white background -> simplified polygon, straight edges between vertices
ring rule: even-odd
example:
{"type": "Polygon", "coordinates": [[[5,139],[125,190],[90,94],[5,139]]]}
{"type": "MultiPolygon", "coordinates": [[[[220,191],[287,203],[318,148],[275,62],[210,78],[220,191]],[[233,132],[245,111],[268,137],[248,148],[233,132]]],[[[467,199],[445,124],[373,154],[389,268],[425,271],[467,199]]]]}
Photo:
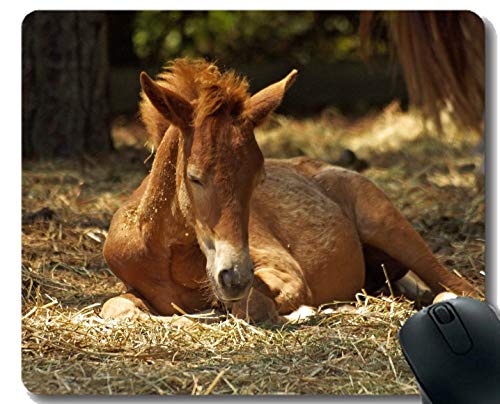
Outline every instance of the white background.
{"type": "MultiPolygon", "coordinates": [[[[107,399],[98,397],[66,398],[37,397],[29,394],[21,382],[21,343],[20,339],[21,287],[20,263],[21,259],[21,26],[24,16],[33,10],[47,10],[70,9],[76,10],[93,9],[109,10],[113,9],[132,10],[155,9],[286,9],[325,10],[329,9],[366,10],[387,10],[408,9],[431,10],[437,8],[444,10],[471,10],[488,21],[498,30],[500,26],[500,16],[496,0],[459,1],[383,1],[373,2],[353,0],[348,2],[322,1],[261,1],[244,2],[218,1],[153,1],[149,0],[135,1],[126,0],[114,1],[105,0],[65,1],[3,1],[3,9],[0,14],[1,44],[0,51],[1,81],[1,133],[0,176],[2,183],[1,201],[0,238],[3,256],[0,266],[1,280],[0,310],[3,325],[0,329],[1,340],[0,375],[1,397],[3,403],[14,403],[58,401],[99,402],[123,400],[124,398],[107,399]]],[[[487,247],[488,251],[487,271],[490,275],[495,271],[494,285],[489,275],[488,296],[490,302],[499,306],[498,296],[499,282],[496,254],[499,248],[497,235],[498,225],[496,214],[498,181],[498,169],[495,156],[498,156],[498,144],[496,140],[498,107],[496,100],[498,85],[496,77],[497,63],[497,33],[493,32],[489,50],[493,50],[487,57],[489,69],[494,69],[493,80],[487,83],[488,98],[487,131],[490,136],[487,140],[488,155],[487,170],[487,247]]],[[[338,403],[356,403],[387,402],[396,403],[421,402],[416,398],[345,398],[337,399],[329,397],[319,398],[308,397],[300,400],[331,401],[338,403]]],[[[126,402],[151,401],[160,401],[152,398],[129,398],[126,402]]],[[[276,401],[271,398],[257,398],[258,401],[276,401]]],[[[237,401],[229,397],[218,401],[237,401]]],[[[298,401],[291,397],[284,400],[298,401]]],[[[160,399],[171,401],[172,397],[160,399]]]]}

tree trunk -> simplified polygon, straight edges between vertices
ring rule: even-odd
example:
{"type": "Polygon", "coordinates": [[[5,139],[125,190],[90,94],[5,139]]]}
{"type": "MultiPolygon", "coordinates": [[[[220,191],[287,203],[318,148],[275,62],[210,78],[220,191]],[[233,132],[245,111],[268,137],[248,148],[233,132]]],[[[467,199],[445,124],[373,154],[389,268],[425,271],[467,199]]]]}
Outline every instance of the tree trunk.
{"type": "Polygon", "coordinates": [[[23,157],[32,158],[75,157],[85,154],[94,154],[111,150],[112,146],[110,134],[108,76],[108,50],[105,13],[93,12],[34,12],[26,17],[23,23],[23,88],[22,143],[23,157]]]}

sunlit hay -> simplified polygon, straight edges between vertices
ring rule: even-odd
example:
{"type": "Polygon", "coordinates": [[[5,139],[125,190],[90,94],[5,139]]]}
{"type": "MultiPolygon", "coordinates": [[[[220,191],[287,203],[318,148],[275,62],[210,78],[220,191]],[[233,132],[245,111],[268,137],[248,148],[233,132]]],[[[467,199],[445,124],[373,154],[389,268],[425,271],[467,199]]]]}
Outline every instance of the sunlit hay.
{"type": "Polygon", "coordinates": [[[356,303],[357,311],[350,313],[320,314],[302,324],[288,325],[275,329],[252,326],[241,320],[231,318],[215,324],[194,323],[184,328],[170,327],[152,318],[148,320],[102,320],[95,313],[96,306],[68,309],[57,303],[28,312],[23,320],[23,378],[26,385],[33,392],[59,394],[286,394],[413,394],[417,392],[411,373],[405,364],[395,337],[400,326],[412,312],[412,303],[385,298],[373,298],[356,303]]]}
{"type": "MultiPolygon", "coordinates": [[[[103,302],[125,289],[109,271],[102,257],[102,248],[113,212],[123,203],[147,173],[142,162],[149,152],[145,150],[134,155],[127,151],[83,167],[73,162],[25,163],[23,167],[23,219],[36,217],[35,213],[46,207],[54,210],[51,218],[40,217],[32,222],[23,220],[22,295],[22,368],[25,385],[33,392],[47,394],[296,394],[370,395],[418,394],[417,385],[401,353],[396,336],[399,328],[415,311],[412,301],[391,297],[358,295],[354,311],[335,311],[341,303],[325,305],[324,309],[334,308],[333,314],[317,314],[301,324],[290,324],[277,328],[250,325],[230,316],[215,324],[195,321],[183,328],[151,318],[140,320],[102,320],[98,315],[103,302]]],[[[300,146],[305,153],[331,160],[336,159],[343,147],[351,147],[371,164],[364,173],[385,191],[427,241],[440,261],[484,291],[485,270],[484,196],[474,189],[472,168],[479,160],[472,153],[474,140],[453,126],[445,124],[446,136],[423,130],[419,114],[392,107],[381,113],[356,122],[325,115],[322,119],[295,120],[279,117],[257,136],[267,156],[286,140],[292,149],[300,146]],[[389,133],[395,144],[386,146],[380,133],[389,133]]]]}
{"type": "MultiPolygon", "coordinates": [[[[485,96],[485,46],[484,23],[477,15],[467,11],[446,11],[434,12],[398,11],[381,13],[381,18],[389,33],[389,39],[403,72],[412,104],[422,109],[424,115],[432,120],[439,129],[442,123],[440,115],[442,110],[447,110],[456,122],[480,134],[483,132],[483,127],[485,96]]],[[[373,27],[377,22],[377,15],[372,12],[361,13],[360,34],[365,54],[369,53],[374,33],[373,27]]]]}
{"type": "Polygon", "coordinates": [[[408,112],[402,111],[399,102],[393,101],[380,113],[372,113],[361,119],[350,121],[343,117],[327,115],[317,119],[294,120],[276,114],[266,128],[257,128],[256,136],[265,156],[283,158],[304,155],[328,161],[335,161],[343,149],[348,148],[354,151],[364,158],[392,152],[405,156],[409,154],[405,149],[410,144],[420,143],[425,148],[429,141],[441,143],[441,148],[453,147],[465,149],[470,148],[470,153],[476,147],[477,139],[467,137],[444,110],[441,114],[442,129],[439,138],[434,134],[438,131],[430,123],[426,123],[420,111],[413,109],[408,112]],[[425,137],[428,141],[421,141],[425,137]]]}

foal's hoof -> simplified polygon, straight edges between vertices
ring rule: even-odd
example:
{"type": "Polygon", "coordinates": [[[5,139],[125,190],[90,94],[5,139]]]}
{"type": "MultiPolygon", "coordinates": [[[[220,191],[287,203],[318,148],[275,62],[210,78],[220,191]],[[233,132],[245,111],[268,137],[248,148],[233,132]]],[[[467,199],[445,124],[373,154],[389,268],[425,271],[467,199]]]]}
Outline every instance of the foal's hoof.
{"type": "Polygon", "coordinates": [[[433,303],[433,304],[442,302],[447,300],[451,300],[452,299],[457,298],[457,295],[453,293],[449,292],[441,292],[434,298],[433,303]]]}
{"type": "Polygon", "coordinates": [[[139,309],[133,302],[126,298],[119,296],[112,298],[105,302],[101,310],[100,315],[103,319],[144,319],[148,317],[146,313],[139,309]]]}
{"type": "Polygon", "coordinates": [[[322,314],[331,315],[340,313],[343,314],[359,314],[359,313],[358,309],[354,306],[350,304],[343,304],[335,308],[327,308],[321,311],[322,314]]]}
{"type": "Polygon", "coordinates": [[[299,322],[307,320],[308,318],[313,316],[317,314],[317,310],[310,306],[303,305],[293,312],[289,314],[284,316],[288,321],[293,322],[299,322]]]}

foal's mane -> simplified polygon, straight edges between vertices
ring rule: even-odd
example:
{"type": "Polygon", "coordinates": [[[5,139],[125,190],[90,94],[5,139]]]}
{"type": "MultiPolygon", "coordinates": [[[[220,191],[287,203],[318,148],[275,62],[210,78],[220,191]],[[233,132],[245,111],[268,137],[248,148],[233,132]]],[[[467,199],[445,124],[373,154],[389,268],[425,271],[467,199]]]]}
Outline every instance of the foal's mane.
{"type": "MultiPolygon", "coordinates": [[[[240,115],[243,111],[245,102],[249,97],[247,80],[243,77],[238,75],[232,70],[221,72],[216,65],[201,59],[178,58],[166,65],[163,70],[157,77],[157,83],[181,96],[192,104],[194,108],[194,126],[198,125],[208,117],[218,114],[226,113],[234,117],[240,115]]],[[[159,144],[170,123],[156,110],[142,90],[141,94],[140,111],[141,117],[155,147],[159,144]]]]}

